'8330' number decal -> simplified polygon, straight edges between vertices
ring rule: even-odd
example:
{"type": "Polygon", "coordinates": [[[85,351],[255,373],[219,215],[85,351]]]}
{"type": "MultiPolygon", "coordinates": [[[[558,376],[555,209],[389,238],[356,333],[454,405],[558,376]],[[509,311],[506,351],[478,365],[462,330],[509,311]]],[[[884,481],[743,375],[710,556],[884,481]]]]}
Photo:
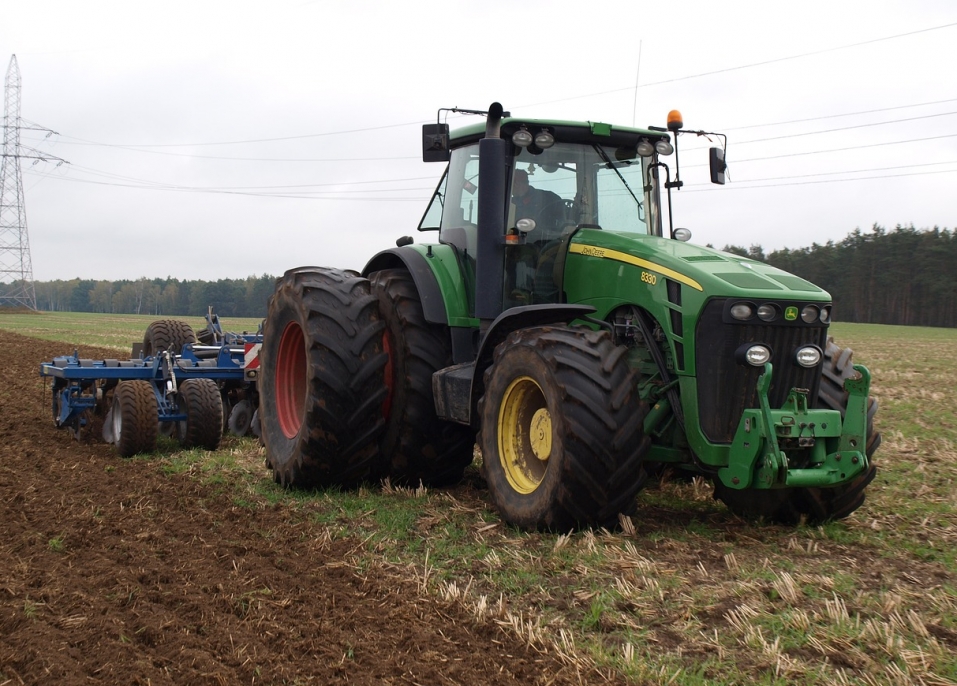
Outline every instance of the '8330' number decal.
{"type": "Polygon", "coordinates": [[[651,272],[641,271],[641,281],[648,284],[652,285],[656,285],[657,281],[657,276],[651,272]]]}

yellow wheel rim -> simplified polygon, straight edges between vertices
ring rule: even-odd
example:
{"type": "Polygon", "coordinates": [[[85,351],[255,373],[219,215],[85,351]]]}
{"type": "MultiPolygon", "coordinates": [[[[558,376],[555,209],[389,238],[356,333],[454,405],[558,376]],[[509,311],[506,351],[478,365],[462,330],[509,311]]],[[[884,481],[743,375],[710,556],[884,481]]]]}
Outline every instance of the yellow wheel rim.
{"type": "Polygon", "coordinates": [[[552,445],[552,422],[541,387],[531,377],[523,376],[512,381],[503,395],[498,414],[498,441],[499,457],[509,483],[518,493],[529,494],[536,490],[542,482],[547,471],[552,445]]]}

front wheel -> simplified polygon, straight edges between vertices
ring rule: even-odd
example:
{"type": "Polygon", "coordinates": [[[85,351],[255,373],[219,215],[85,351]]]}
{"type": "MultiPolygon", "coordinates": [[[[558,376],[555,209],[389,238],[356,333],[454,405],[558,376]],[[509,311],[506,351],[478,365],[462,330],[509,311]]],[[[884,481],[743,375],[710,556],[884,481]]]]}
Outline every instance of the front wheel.
{"type": "Polygon", "coordinates": [[[645,479],[642,461],[651,443],[642,430],[647,407],[638,397],[635,373],[627,366],[627,349],[615,345],[608,333],[567,327],[537,327],[514,332],[495,351],[494,362],[485,374],[485,393],[480,403],[483,468],[493,503],[506,521],[523,528],[564,531],[579,526],[616,526],[619,513],[632,513],[645,479]]]}

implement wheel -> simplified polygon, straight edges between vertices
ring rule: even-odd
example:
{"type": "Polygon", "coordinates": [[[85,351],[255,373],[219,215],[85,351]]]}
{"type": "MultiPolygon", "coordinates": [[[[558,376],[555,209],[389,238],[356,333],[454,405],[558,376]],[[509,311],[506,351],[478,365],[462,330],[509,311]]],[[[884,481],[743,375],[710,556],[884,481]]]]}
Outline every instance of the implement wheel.
{"type": "Polygon", "coordinates": [[[228,428],[231,434],[241,437],[246,435],[250,430],[253,413],[254,411],[249,400],[243,399],[236,403],[231,409],[228,419],[228,428]]]}
{"type": "Polygon", "coordinates": [[[177,436],[182,446],[187,449],[197,447],[212,450],[218,448],[222,436],[223,418],[223,407],[219,389],[215,381],[207,378],[196,378],[183,381],[179,386],[178,401],[180,411],[187,415],[187,419],[178,423],[177,436]]]}
{"type": "Polygon", "coordinates": [[[158,426],[158,404],[152,387],[149,382],[140,380],[126,380],[118,383],[113,393],[112,407],[106,419],[110,424],[112,441],[121,457],[129,457],[138,453],[154,451],[156,445],[158,426]]]}
{"type": "Polygon", "coordinates": [[[354,272],[314,267],[305,267],[289,271],[280,279],[269,303],[261,355],[260,396],[260,422],[269,465],[277,482],[285,486],[353,486],[365,480],[378,480],[388,470],[378,448],[384,428],[383,404],[387,397],[384,370],[388,359],[382,344],[383,325],[368,281],[354,272]]]}
{"type": "Polygon", "coordinates": [[[386,368],[386,382],[390,392],[383,408],[386,419],[386,429],[381,442],[383,455],[391,460],[390,478],[397,483],[440,485],[457,482],[472,460],[475,437],[470,427],[439,419],[435,412],[432,379],[433,373],[452,364],[451,338],[448,327],[426,323],[420,298],[411,275],[406,270],[394,269],[381,271],[372,275],[372,289],[378,300],[380,313],[386,324],[384,340],[389,362],[386,368]]]}
{"type": "MultiPolygon", "coordinates": [[[[714,497],[723,501],[735,514],[749,518],[761,517],[769,521],[789,525],[799,524],[802,520],[812,525],[848,517],[864,503],[866,486],[875,478],[877,470],[872,457],[881,443],[881,434],[874,429],[873,421],[878,407],[876,398],[868,397],[867,405],[866,454],[868,458],[868,468],[851,482],[832,488],[799,488],[764,490],[750,489],[742,490],[727,488],[716,478],[714,497]]],[[[848,394],[843,387],[844,380],[857,376],[853,366],[851,349],[838,346],[832,338],[828,338],[824,358],[823,372],[816,407],[839,410],[843,417],[846,409],[848,394]]]]}
{"type": "Polygon", "coordinates": [[[150,357],[166,350],[174,354],[181,354],[183,346],[187,344],[196,343],[197,339],[193,330],[188,323],[178,320],[158,320],[149,325],[144,335],[143,344],[143,357],[150,357]]]}
{"type": "Polygon", "coordinates": [[[563,327],[537,327],[514,332],[495,350],[494,361],[485,376],[485,394],[480,402],[483,467],[493,503],[507,522],[523,528],[564,531],[581,526],[617,526],[619,513],[631,514],[646,477],[642,462],[650,444],[641,427],[648,408],[638,397],[635,373],[627,365],[627,348],[615,345],[607,332],[563,327]]]}

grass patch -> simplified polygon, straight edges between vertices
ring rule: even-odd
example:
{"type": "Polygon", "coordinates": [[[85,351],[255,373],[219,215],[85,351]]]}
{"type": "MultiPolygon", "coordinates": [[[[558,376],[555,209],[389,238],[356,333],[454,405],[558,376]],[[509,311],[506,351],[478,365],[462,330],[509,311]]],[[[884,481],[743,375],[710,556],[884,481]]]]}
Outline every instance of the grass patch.
{"type": "MultiPolygon", "coordinates": [[[[63,355],[72,354],[74,348],[80,348],[81,357],[84,345],[116,349],[120,358],[129,358],[133,342],[141,342],[149,324],[160,319],[177,319],[187,322],[196,333],[206,328],[205,318],[192,316],[144,315],[113,315],[65,312],[40,312],[42,313],[8,314],[0,317],[0,328],[38,339],[65,343],[63,355]]],[[[255,332],[262,320],[247,318],[221,318],[221,325],[225,331],[241,332],[246,331],[255,332]]]]}

